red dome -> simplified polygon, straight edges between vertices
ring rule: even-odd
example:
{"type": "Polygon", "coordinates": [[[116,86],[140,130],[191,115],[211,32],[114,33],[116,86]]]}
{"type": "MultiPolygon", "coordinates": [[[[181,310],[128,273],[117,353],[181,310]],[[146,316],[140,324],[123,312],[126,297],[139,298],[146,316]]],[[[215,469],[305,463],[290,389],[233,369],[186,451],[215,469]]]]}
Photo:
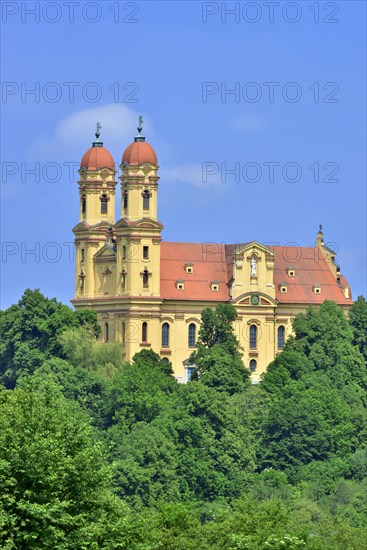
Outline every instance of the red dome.
{"type": "Polygon", "coordinates": [[[126,163],[132,165],[141,165],[147,163],[158,165],[158,162],[156,154],[154,150],[149,143],[142,140],[136,140],[127,147],[123,154],[122,159],[122,163],[126,163]]]}
{"type": "Polygon", "coordinates": [[[89,170],[97,170],[102,168],[106,168],[110,169],[115,170],[115,163],[113,158],[109,151],[101,145],[95,145],[87,150],[82,159],[80,164],[80,168],[85,168],[89,170]]]}

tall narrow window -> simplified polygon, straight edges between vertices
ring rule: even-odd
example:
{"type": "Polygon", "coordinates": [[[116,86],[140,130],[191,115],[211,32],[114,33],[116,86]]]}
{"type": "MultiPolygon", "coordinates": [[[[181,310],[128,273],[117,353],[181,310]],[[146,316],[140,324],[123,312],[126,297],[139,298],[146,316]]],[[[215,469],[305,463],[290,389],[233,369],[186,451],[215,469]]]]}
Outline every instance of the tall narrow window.
{"type": "Polygon", "coordinates": [[[101,198],[101,214],[107,214],[108,204],[108,200],[107,195],[103,194],[101,198]]]}
{"type": "Polygon", "coordinates": [[[81,261],[84,262],[85,260],[85,253],[84,249],[81,249],[81,261]]]}
{"type": "Polygon", "coordinates": [[[84,291],[84,286],[85,276],[83,272],[82,272],[80,276],[79,275],[80,281],[80,292],[83,293],[84,291]]]}
{"type": "Polygon", "coordinates": [[[277,345],[278,349],[283,349],[284,345],[285,337],[285,330],[284,326],[279,326],[278,330],[278,334],[277,345]]]}
{"type": "Polygon", "coordinates": [[[189,348],[197,346],[196,345],[196,325],[193,323],[191,323],[188,328],[188,346],[189,348]]]}
{"type": "Polygon", "coordinates": [[[170,328],[168,323],[166,321],[162,326],[162,347],[169,347],[169,334],[170,328]]]}
{"type": "Polygon", "coordinates": [[[126,258],[126,247],[127,246],[123,245],[122,250],[122,259],[125,260],[126,258]]]}
{"type": "Polygon", "coordinates": [[[196,369],[196,367],[187,367],[187,382],[189,382],[191,380],[192,376],[196,369]]]}
{"type": "Polygon", "coordinates": [[[253,359],[251,359],[249,365],[249,369],[251,372],[255,372],[257,367],[257,361],[253,359]]]}
{"type": "Polygon", "coordinates": [[[126,190],[123,195],[123,208],[126,209],[128,208],[128,193],[126,190]]]}
{"type": "Polygon", "coordinates": [[[147,246],[143,246],[143,259],[149,259],[149,247],[147,246]]]}
{"type": "Polygon", "coordinates": [[[122,343],[125,343],[126,335],[126,331],[125,322],[122,322],[122,343]]]}
{"type": "Polygon", "coordinates": [[[84,194],[81,199],[81,208],[82,214],[86,214],[86,197],[84,194]]]}
{"type": "Polygon", "coordinates": [[[143,288],[148,288],[149,284],[149,274],[146,268],[143,273],[143,288]]]}
{"type": "Polygon", "coordinates": [[[107,322],[105,324],[105,342],[107,343],[109,340],[109,326],[107,322]]]}
{"type": "Polygon", "coordinates": [[[148,326],[147,322],[143,322],[142,325],[142,342],[145,343],[148,341],[148,326]]]}
{"type": "Polygon", "coordinates": [[[150,204],[150,194],[148,190],[145,190],[143,194],[143,210],[149,210],[150,204]]]}
{"type": "Polygon", "coordinates": [[[250,328],[250,349],[256,349],[257,347],[257,329],[256,325],[251,325],[250,328]]]}

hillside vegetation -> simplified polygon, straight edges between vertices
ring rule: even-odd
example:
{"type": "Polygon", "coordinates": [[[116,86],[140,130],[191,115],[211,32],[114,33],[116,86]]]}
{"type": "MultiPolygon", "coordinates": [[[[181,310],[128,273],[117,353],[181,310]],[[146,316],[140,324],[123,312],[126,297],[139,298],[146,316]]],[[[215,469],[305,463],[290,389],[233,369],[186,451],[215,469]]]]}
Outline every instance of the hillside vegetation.
{"type": "Polygon", "coordinates": [[[47,299],[38,291],[27,290],[19,302],[0,314],[0,547],[6,550],[33,549],[117,550],[252,550],[305,548],[315,550],[367,550],[367,303],[363,297],[357,298],[348,320],[335,303],[325,301],[318,310],[311,308],[294,319],[294,337],[289,338],[282,353],[271,363],[260,385],[253,386],[241,359],[241,349],[231,327],[236,314],[232,305],[218,305],[215,311],[204,310],[198,344],[191,360],[199,367],[195,379],[182,386],[173,378],[171,365],[164,363],[152,349],[139,352],[130,364],[121,360],[121,349],[118,343],[98,344],[99,329],[94,311],[75,312],[53,299],[47,299]]]}

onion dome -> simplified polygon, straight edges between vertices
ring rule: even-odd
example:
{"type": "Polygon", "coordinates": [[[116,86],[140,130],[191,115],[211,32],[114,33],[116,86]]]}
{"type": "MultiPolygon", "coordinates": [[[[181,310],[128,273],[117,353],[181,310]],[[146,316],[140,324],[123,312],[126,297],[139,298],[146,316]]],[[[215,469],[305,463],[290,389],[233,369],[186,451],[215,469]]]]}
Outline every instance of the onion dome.
{"type": "Polygon", "coordinates": [[[158,161],[157,156],[154,150],[149,143],[145,142],[145,137],[141,135],[143,119],[142,116],[139,117],[138,134],[134,139],[134,141],[129,145],[124,152],[122,158],[122,162],[131,165],[141,165],[147,163],[158,165],[158,161]]]}
{"type": "Polygon", "coordinates": [[[97,130],[95,134],[97,140],[92,143],[92,147],[88,149],[82,158],[80,165],[80,167],[89,170],[98,170],[104,168],[115,170],[115,163],[113,158],[111,154],[108,150],[103,147],[103,142],[99,141],[100,134],[99,129],[100,131],[101,126],[98,121],[97,126],[97,130]]]}

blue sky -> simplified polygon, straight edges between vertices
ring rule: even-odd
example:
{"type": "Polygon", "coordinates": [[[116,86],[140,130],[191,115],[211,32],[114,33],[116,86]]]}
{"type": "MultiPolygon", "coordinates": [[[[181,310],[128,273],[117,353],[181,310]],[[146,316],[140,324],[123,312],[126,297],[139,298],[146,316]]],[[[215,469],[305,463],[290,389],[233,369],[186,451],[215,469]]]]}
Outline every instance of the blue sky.
{"type": "Polygon", "coordinates": [[[26,288],[40,288],[43,293],[69,304],[74,292],[73,227],[78,221],[77,164],[92,142],[96,120],[102,123],[102,140],[118,162],[136,132],[138,114],[145,115],[144,134],[157,153],[160,165],[159,217],[164,226],[164,240],[203,242],[242,242],[254,240],[264,243],[313,245],[319,223],[323,224],[326,242],[335,244],[342,273],[352,285],[353,295],[366,294],[366,2],[243,2],[115,2],[84,2],[2,2],[2,179],[1,188],[2,206],[1,229],[2,251],[1,308],[17,301],[26,288]]]}

